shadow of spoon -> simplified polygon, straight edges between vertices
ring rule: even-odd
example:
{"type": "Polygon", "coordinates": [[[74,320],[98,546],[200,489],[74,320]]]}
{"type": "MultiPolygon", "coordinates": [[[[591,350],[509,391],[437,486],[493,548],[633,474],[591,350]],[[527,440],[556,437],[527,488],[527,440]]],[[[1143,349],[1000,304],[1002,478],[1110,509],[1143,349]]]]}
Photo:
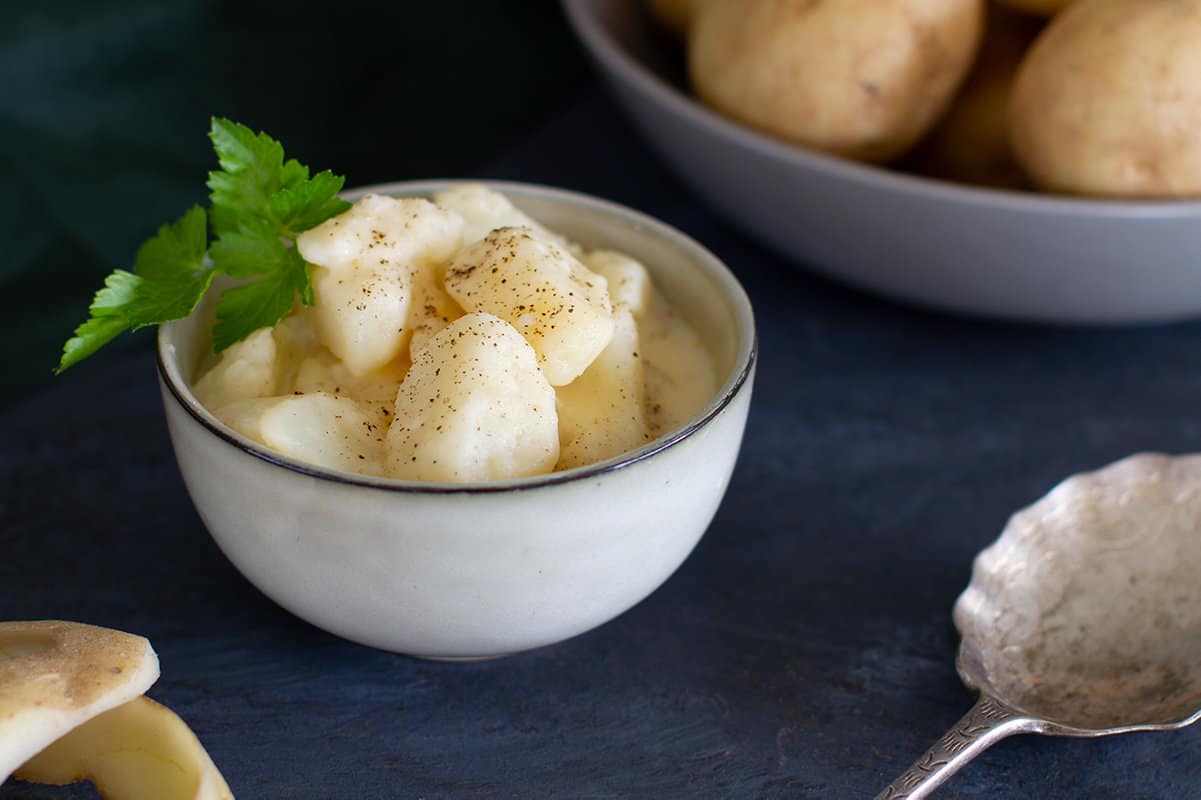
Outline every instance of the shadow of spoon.
{"type": "Polygon", "coordinates": [[[1089,738],[1138,731],[1180,729],[1201,719],[1201,455],[1174,457],[1141,453],[1094,472],[1070,477],[1037,502],[1014,515],[997,541],[977,556],[970,584],[956,602],[953,617],[962,638],[956,667],[967,687],[980,691],[976,705],[915,764],[877,796],[876,800],[917,800],[925,798],[980,753],[999,740],[1022,732],[1089,738]]]}

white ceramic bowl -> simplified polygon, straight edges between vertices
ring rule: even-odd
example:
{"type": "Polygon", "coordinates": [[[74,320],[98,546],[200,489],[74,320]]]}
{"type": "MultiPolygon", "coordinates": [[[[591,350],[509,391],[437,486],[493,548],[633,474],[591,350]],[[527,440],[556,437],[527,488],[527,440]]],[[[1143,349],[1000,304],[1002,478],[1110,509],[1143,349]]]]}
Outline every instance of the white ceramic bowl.
{"type": "Polygon", "coordinates": [[[709,110],[686,92],[662,40],[654,36],[642,0],[562,0],[570,22],[635,123],[684,180],[734,223],[797,263],[843,281],[923,305],[980,315],[1034,321],[1116,324],[1171,320],[1201,314],[1201,202],[1116,202],[1057,197],[969,187],[860,164],[798,148],[756,132],[709,110]]]}
{"type": "MultiPolygon", "coordinates": [[[[620,458],[560,473],[504,482],[458,485],[391,480],[318,470],[269,451],[222,424],[195,400],[188,384],[208,342],[205,312],[162,327],[158,339],[160,381],[168,425],[180,469],[198,512],[223,552],[252,583],[291,612],[337,635],[376,647],[429,658],[460,659],[491,657],[561,641],[610,620],[650,594],[684,561],[708,526],[726,489],[745,427],[756,357],[756,339],[750,303],[737,281],[716,258],[683,234],[632,210],[575,193],[521,184],[491,183],[525,211],[587,247],[613,246],[645,263],[659,289],[700,333],[717,364],[722,388],[704,410],[682,428],[620,458]]],[[[447,181],[383,185],[361,190],[402,196],[428,195],[447,186],[447,181]]]]}

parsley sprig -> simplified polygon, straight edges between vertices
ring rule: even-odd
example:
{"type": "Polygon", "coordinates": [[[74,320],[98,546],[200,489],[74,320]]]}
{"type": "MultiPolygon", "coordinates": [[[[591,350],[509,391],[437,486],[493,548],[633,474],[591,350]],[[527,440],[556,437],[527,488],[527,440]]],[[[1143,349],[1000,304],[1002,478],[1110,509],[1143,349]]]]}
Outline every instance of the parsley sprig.
{"type": "Polygon", "coordinates": [[[164,225],[138,249],[132,272],[121,269],[114,270],[94,297],[89,317],[66,343],[56,374],[85,359],[122,332],[186,317],[195,309],[218,273],[227,275],[241,283],[224,291],[218,299],[212,336],[214,350],[219,352],[261,328],[275,324],[292,309],[298,296],[306,306],[314,303],[309,267],[295,247],[296,236],[350,207],[337,196],[345,179],[326,170],[310,176],[309,168],[286,156],[280,143],[267,135],[226,119],[213,118],[209,135],[221,169],[209,173],[210,209],[194,206],[176,221],[164,225]]]}

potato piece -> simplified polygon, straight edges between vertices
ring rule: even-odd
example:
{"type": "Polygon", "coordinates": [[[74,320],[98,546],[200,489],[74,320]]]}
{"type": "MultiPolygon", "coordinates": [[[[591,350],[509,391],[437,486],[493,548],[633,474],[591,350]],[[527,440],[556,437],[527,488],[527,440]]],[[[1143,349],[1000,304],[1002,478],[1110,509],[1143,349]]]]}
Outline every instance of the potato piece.
{"type": "Polygon", "coordinates": [[[990,11],[983,45],[975,66],[949,110],[908,160],[918,172],[948,180],[1000,188],[1020,189],[1029,188],[1029,182],[1013,157],[1009,133],[1009,98],[1022,59],[1045,22],[1040,18],[994,6],[990,11]]]}
{"type": "Polygon", "coordinates": [[[1045,16],[1051,16],[1068,7],[1075,0],[997,0],[997,2],[1014,10],[1020,12],[1045,16]]]}
{"type": "Polygon", "coordinates": [[[410,363],[405,355],[377,370],[358,376],[350,372],[343,363],[326,350],[321,349],[303,360],[298,368],[292,387],[293,394],[327,393],[336,396],[344,396],[356,400],[365,408],[384,420],[385,426],[389,423],[397,392],[410,363]]]}
{"type": "Polygon", "coordinates": [[[640,326],[642,355],[644,360],[648,427],[652,436],[656,437],[680,428],[703,409],[714,397],[718,388],[717,378],[710,356],[696,332],[657,297],[654,306],[640,326]]]}
{"type": "Polygon", "coordinates": [[[158,659],[146,638],[109,629],[62,621],[21,621],[0,623],[0,784],[22,764],[79,725],[144,693],[160,675],[158,659]]]}
{"type": "Polygon", "coordinates": [[[297,246],[305,260],[315,265],[338,272],[358,268],[373,268],[382,260],[406,264],[427,264],[445,262],[463,243],[463,219],[423,198],[397,198],[369,193],[356,202],[352,208],[297,236],[297,246]]]}
{"type": "Polygon", "coordinates": [[[650,307],[653,294],[652,284],[646,268],[636,260],[620,252],[607,250],[597,250],[585,254],[581,259],[587,268],[600,275],[606,279],[611,304],[615,308],[621,305],[627,306],[636,318],[641,319],[650,307]]]}
{"type": "Polygon", "coordinates": [[[113,800],[232,800],[233,794],[196,736],[175,713],[145,697],[137,697],[82,724],[36,755],[16,772],[17,779],[46,784],[63,785],[86,779],[91,780],[102,795],[113,800]]]}
{"type": "Polygon", "coordinates": [[[637,325],[628,306],[622,305],[614,313],[614,333],[608,345],[578,379],[556,390],[560,452],[557,469],[568,469],[602,461],[637,448],[650,440],[646,423],[644,377],[637,325]]]}
{"type": "Polygon", "coordinates": [[[554,391],[539,369],[534,350],[509,323],[487,313],[468,313],[435,335],[427,347],[418,352],[398,394],[393,422],[387,434],[387,467],[389,476],[413,480],[463,482],[498,480],[551,472],[560,454],[554,391]]]}
{"type": "Polygon", "coordinates": [[[244,435],[286,456],[317,467],[371,475],[383,474],[383,445],[387,422],[381,420],[378,409],[348,397],[322,392],[309,394],[257,399],[230,404],[217,410],[218,417],[244,435]]]}
{"type": "Polygon", "coordinates": [[[461,216],[465,223],[462,237],[463,245],[468,246],[478,241],[494,230],[506,227],[528,227],[537,231],[545,238],[557,240],[561,238],[550,232],[526,214],[515,207],[506,196],[479,183],[464,183],[434,194],[434,200],[436,204],[461,216]]]}
{"type": "Polygon", "coordinates": [[[354,399],[319,393],[288,397],[264,412],[260,422],[263,442],[269,447],[294,458],[325,468],[375,475],[383,473],[383,447],[385,428],[372,409],[354,399]]]}
{"type": "Polygon", "coordinates": [[[193,388],[199,401],[211,410],[225,406],[232,402],[260,397],[268,397],[289,391],[300,363],[306,357],[321,347],[311,324],[305,315],[294,313],[284,318],[274,329],[263,328],[231,346],[221,353],[216,364],[203,375],[193,388]]]}
{"type": "Polygon", "coordinates": [[[411,300],[411,278],[409,265],[383,260],[373,269],[357,269],[340,272],[318,268],[312,269],[312,281],[316,303],[312,308],[313,319],[322,342],[356,374],[362,374],[381,367],[404,351],[410,332],[407,323],[411,300]]]}
{"type": "Polygon", "coordinates": [[[357,270],[348,274],[341,274],[319,269],[313,269],[313,289],[317,300],[313,315],[321,340],[329,350],[335,354],[352,374],[363,375],[382,368],[405,352],[412,330],[408,323],[412,308],[411,270],[405,265],[382,264],[374,270],[357,270]]]}
{"type": "Polygon", "coordinates": [[[206,408],[213,410],[234,401],[273,395],[277,393],[278,378],[277,347],[271,328],[262,328],[241,341],[234,344],[222,352],[217,363],[202,376],[193,386],[194,395],[206,408]]]}
{"type": "Polygon", "coordinates": [[[261,421],[264,413],[286,398],[278,396],[255,398],[234,401],[212,410],[216,417],[232,429],[257,442],[265,445],[261,428],[261,421]]]}
{"type": "Polygon", "coordinates": [[[474,245],[459,252],[448,268],[445,281],[447,291],[466,311],[485,311],[511,323],[532,346],[545,376],[552,386],[564,385],[577,378],[608,343],[614,327],[606,280],[588,269],[564,249],[539,237],[532,228],[499,228],[474,245]]]}
{"type": "Polygon", "coordinates": [[[689,32],[689,71],[698,96],[715,109],[763,131],[811,148],[863,161],[883,162],[903,153],[922,136],[945,109],[970,68],[978,47],[985,11],[984,0],[861,0],[855,3],[710,0],[699,5],[689,32]]]}
{"type": "Polygon", "coordinates": [[[277,350],[277,380],[276,393],[283,394],[291,390],[301,363],[315,353],[324,350],[318,338],[311,319],[311,309],[301,306],[299,310],[285,317],[274,327],[273,334],[277,350]]]}
{"type": "Polygon", "coordinates": [[[367,195],[348,211],[299,236],[296,242],[306,260],[317,265],[311,272],[316,303],[311,312],[321,341],[357,376],[384,366],[405,351],[411,331],[409,321],[412,292],[412,272],[447,260],[461,245],[463,225],[460,217],[423,199],[367,195]]]}
{"type": "Polygon", "coordinates": [[[1073,5],[1053,19],[1031,49],[1022,66],[1014,88],[1011,111],[1013,145],[1017,159],[1041,189],[1062,193],[1131,198],[1176,198],[1201,196],[1201,25],[1201,0],[1091,0],[1073,5]]]}
{"type": "Polygon", "coordinates": [[[436,269],[428,269],[414,276],[414,297],[410,314],[410,326],[412,330],[412,337],[410,343],[410,358],[426,346],[435,334],[463,315],[463,310],[443,288],[443,277],[436,269]]]}
{"type": "Polygon", "coordinates": [[[273,333],[281,360],[300,359],[321,347],[311,320],[306,313],[310,310],[302,306],[298,310],[284,317],[273,329],[273,333]]]}

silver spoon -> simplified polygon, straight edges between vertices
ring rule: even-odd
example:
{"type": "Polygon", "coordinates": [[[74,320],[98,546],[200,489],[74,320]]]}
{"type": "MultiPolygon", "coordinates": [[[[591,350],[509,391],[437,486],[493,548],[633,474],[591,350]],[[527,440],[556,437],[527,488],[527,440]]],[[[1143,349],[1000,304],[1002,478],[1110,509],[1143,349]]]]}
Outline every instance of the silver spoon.
{"type": "Polygon", "coordinates": [[[923,799],[993,743],[1020,732],[1088,738],[1137,731],[1180,729],[1201,719],[1201,455],[1174,457],[1142,453],[1099,470],[1069,478],[1036,503],[1014,515],[997,541],[977,556],[970,584],[956,602],[953,618],[962,636],[956,667],[966,685],[980,693],[975,706],[914,765],[879,795],[875,800],[923,799]]]}

